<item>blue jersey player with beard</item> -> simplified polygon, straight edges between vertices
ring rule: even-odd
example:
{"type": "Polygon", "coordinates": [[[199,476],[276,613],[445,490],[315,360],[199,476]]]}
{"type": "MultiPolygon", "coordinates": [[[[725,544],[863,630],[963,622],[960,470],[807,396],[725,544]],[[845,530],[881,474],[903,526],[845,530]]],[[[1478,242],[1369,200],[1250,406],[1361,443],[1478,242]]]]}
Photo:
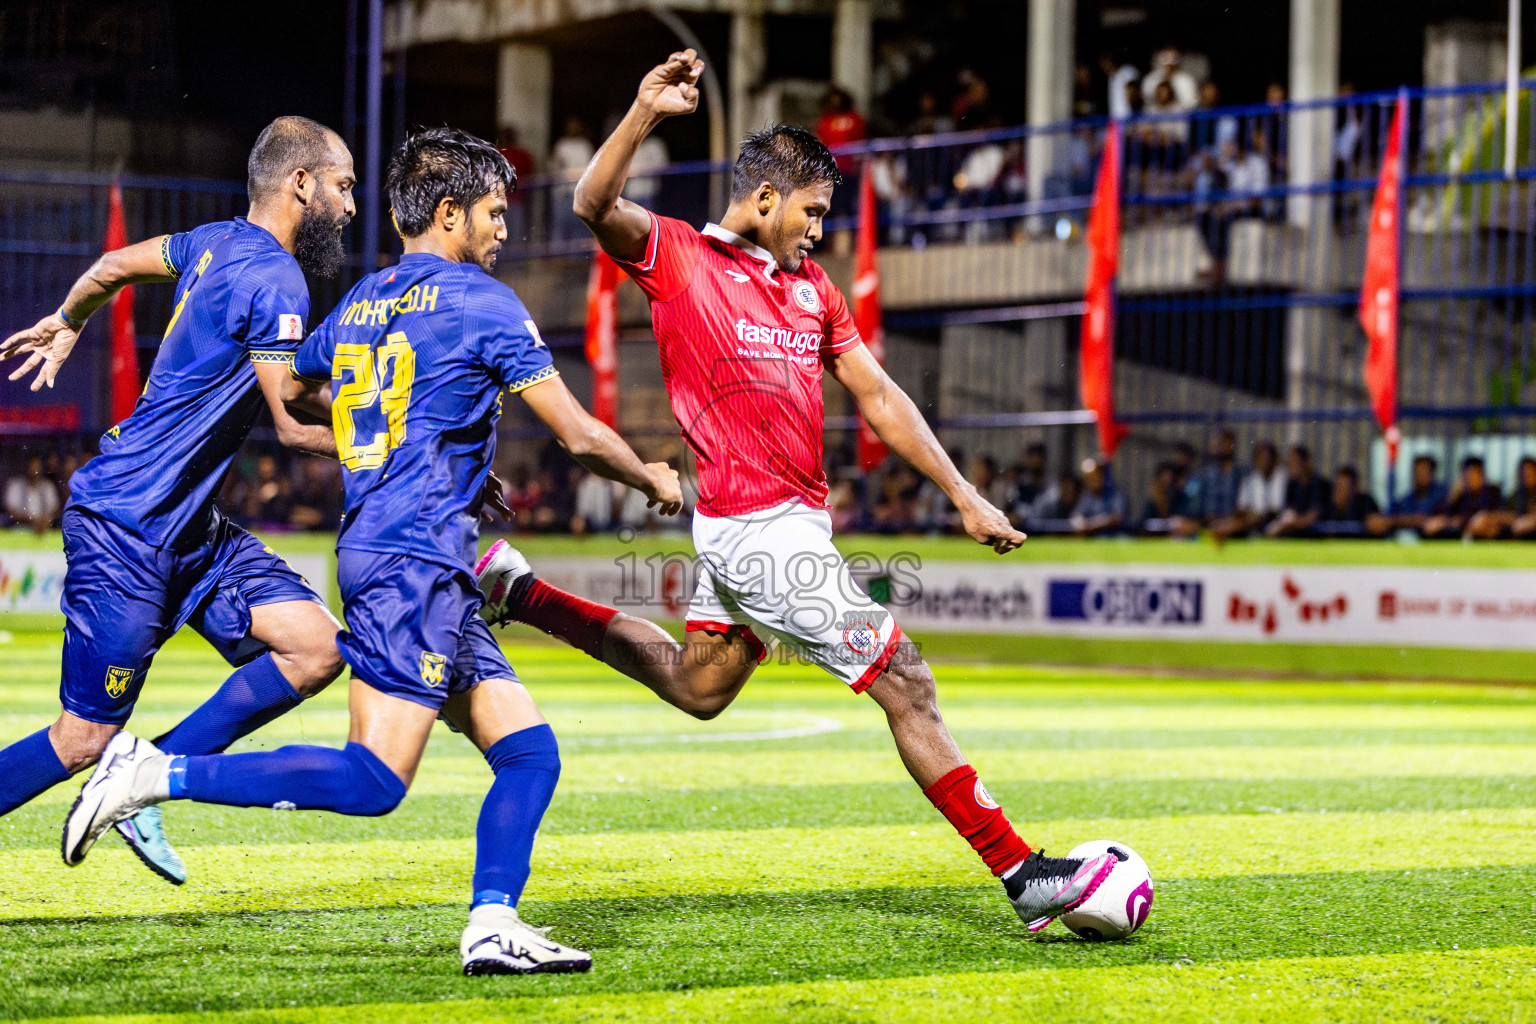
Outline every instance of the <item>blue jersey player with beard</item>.
{"type": "Polygon", "coordinates": [[[518,393],[576,459],[597,473],[633,486],[669,515],[682,508],[677,474],[664,463],[644,464],[614,432],[586,413],[565,387],[529,314],[511,291],[488,275],[507,233],[503,218],[516,177],[506,160],[490,143],[444,127],[412,133],[392,157],[386,188],[406,252],[398,264],[361,280],[294,356],[290,401],[328,384],[337,451],[344,467],[345,511],[336,549],[347,627],[337,641],[351,672],[351,741],[342,750],[302,744],[253,753],[174,756],[124,732],[115,739],[65,822],[65,857],[79,859],[111,824],[165,800],[182,798],[225,805],[327,810],[350,815],[383,815],[396,808],[414,777],[434,720],[443,716],[479,748],[496,774],[479,816],[470,916],[460,942],[466,975],[586,971],[592,958],[523,923],[515,909],[529,875],[533,837],[556,786],[560,765],[555,737],[479,615],[483,600],[473,570],[483,492],[492,459],[504,391],[518,393]]]}
{"type": "MultiPolygon", "coordinates": [[[[104,435],[101,454],[75,473],[62,523],[67,566],[62,603],[66,619],[60,692],[62,712],[53,724],[0,751],[0,816],[96,761],[130,716],[159,647],[185,623],[196,629],[237,669],[209,701],[159,740],[165,750],[211,755],[326,686],[342,668],[334,640],[339,626],[310,584],[260,541],[222,517],[213,498],[262,407],[270,409],[281,442],[334,458],[330,427],[283,399],[293,355],[303,337],[310,306],[303,271],[333,277],[344,257],[339,234],[354,212],[352,158],[337,134],[304,117],[282,117],[263,130],[249,156],[249,215],[142,242],[105,255],[76,282],[58,312],[0,344],[0,357],[28,356],[11,380],[39,368],[32,387],[51,386],[90,315],[126,284],[175,281],[175,309],[144,389],[131,415],[104,435]]],[[[145,864],[177,885],[187,877],[180,858],[165,840],[156,808],[116,826],[145,864]]]]}

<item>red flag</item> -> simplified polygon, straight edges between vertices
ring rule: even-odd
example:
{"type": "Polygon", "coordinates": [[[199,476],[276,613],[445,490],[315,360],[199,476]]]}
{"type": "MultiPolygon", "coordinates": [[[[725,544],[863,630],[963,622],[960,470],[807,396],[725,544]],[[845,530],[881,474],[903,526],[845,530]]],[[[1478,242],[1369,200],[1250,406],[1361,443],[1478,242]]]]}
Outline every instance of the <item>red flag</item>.
{"type": "MultiPolygon", "coordinates": [[[[873,183],[873,166],[866,160],[860,183],[860,213],[856,247],[853,316],[860,335],[875,360],[883,365],[884,352],[879,273],[877,251],[877,206],[873,183]]],[[[858,425],[858,458],[862,472],[871,472],[885,460],[888,450],[870,425],[861,416],[858,425]]]]}
{"type": "Polygon", "coordinates": [[[1129,431],[1114,418],[1114,289],[1118,266],[1121,124],[1113,121],[1108,127],[1087,230],[1088,266],[1080,349],[1080,386],[1083,406],[1096,414],[1100,447],[1105,457],[1112,458],[1120,442],[1129,431]]]}
{"type": "MultiPolygon", "coordinates": [[[[112,423],[120,423],[130,415],[141,392],[136,337],[133,316],[133,288],[129,286],[121,289],[111,302],[110,321],[111,340],[110,345],[110,411],[112,423]]],[[[128,244],[120,186],[114,182],[109,189],[109,216],[104,245],[105,252],[125,248],[128,244]]]]}
{"type": "Polygon", "coordinates": [[[593,373],[592,414],[610,427],[616,427],[618,414],[617,343],[617,290],[619,267],[605,252],[598,250],[593,263],[587,294],[587,313],[585,343],[585,354],[593,373]]]}
{"type": "Polygon", "coordinates": [[[1400,96],[1392,119],[1370,217],[1365,264],[1358,316],[1369,341],[1364,374],[1375,415],[1386,436],[1389,460],[1395,463],[1399,434],[1397,426],[1397,394],[1401,239],[1402,138],[1406,114],[1406,97],[1400,96]]]}

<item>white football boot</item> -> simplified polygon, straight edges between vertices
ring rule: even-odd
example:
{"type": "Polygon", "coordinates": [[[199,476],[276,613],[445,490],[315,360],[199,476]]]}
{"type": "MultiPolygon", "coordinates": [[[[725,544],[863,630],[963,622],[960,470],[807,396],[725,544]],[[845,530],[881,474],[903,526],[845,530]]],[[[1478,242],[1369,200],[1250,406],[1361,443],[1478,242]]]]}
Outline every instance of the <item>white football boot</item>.
{"type": "Polygon", "coordinates": [[[461,937],[462,970],[466,976],[585,972],[591,968],[592,959],[589,953],[562,945],[546,937],[548,929],[532,927],[521,920],[515,908],[498,903],[482,905],[471,909],[469,922],[461,937]]]}
{"type": "Polygon", "coordinates": [[[490,624],[499,626],[513,620],[509,603],[515,584],[534,573],[531,566],[521,552],[504,540],[497,539],[477,563],[475,569],[477,584],[485,599],[479,615],[490,624]]]}
{"type": "Polygon", "coordinates": [[[1011,873],[1002,879],[1009,900],[1029,931],[1034,932],[1045,928],[1056,918],[1080,905],[1090,897],[1109,876],[1119,861],[1111,852],[1083,859],[1044,857],[1042,851],[1035,850],[1011,873]]]}
{"type": "Polygon", "coordinates": [[[157,793],[158,784],[171,756],[162,753],[150,742],[124,731],[114,736],[103,752],[96,768],[80,792],[65,821],[61,845],[63,860],[69,866],[78,865],[98,839],[114,824],[165,798],[157,793]]]}

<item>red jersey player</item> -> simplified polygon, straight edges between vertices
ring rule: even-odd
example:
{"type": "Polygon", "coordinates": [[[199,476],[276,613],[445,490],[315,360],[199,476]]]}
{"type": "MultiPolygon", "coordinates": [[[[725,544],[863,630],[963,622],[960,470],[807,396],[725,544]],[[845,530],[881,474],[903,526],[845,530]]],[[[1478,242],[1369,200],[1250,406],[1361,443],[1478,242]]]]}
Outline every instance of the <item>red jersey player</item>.
{"type": "Polygon", "coordinates": [[[869,696],[885,711],[902,761],[925,794],[1001,878],[1015,910],[1035,930],[1089,897],[1118,863],[1112,854],[1083,860],[1044,857],[1024,843],[964,758],[940,715],[931,670],[886,610],[860,591],[832,540],[822,456],[824,370],[850,391],[862,414],[889,448],[937,484],[954,504],[970,537],[1006,554],[1026,539],[957,470],[916,408],[864,347],[841,294],[809,257],[841,175],[827,147],[803,129],[781,125],[746,138],[733,172],[731,202],[721,221],[699,231],[680,221],[657,216],[620,197],[632,158],[643,140],[665,118],[695,110],[702,63],[687,49],[647,74],[632,108],[586,169],[575,193],[574,210],[649,298],[670,403],[698,463],[699,498],[692,532],[701,567],[682,648],[656,624],[564,593],[536,578],[520,553],[498,541],[477,568],[490,619],[521,621],[552,633],[650,687],[664,700],[699,718],[714,718],[734,699],[774,639],[869,696]]]}

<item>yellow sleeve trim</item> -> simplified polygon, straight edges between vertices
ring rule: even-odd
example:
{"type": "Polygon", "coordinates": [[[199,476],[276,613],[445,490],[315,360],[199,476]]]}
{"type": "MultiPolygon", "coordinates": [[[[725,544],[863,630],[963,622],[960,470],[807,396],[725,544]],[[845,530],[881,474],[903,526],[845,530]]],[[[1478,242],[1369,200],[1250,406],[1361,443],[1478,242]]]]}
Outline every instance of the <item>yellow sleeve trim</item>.
{"type": "Polygon", "coordinates": [[[291,366],[294,358],[294,352],[281,350],[251,350],[248,355],[253,363],[275,363],[286,364],[291,366]]]}
{"type": "Polygon", "coordinates": [[[288,368],[291,376],[295,379],[306,383],[317,384],[327,383],[332,379],[329,377],[318,378],[305,375],[298,372],[294,364],[290,361],[288,368]]]}
{"type": "Polygon", "coordinates": [[[553,365],[549,365],[509,385],[506,390],[514,394],[532,385],[554,377],[559,376],[559,372],[553,365]]]}
{"type": "Polygon", "coordinates": [[[174,278],[179,278],[180,274],[174,265],[171,260],[169,247],[172,235],[162,235],[160,243],[160,256],[163,265],[168,274],[174,278]]]}

